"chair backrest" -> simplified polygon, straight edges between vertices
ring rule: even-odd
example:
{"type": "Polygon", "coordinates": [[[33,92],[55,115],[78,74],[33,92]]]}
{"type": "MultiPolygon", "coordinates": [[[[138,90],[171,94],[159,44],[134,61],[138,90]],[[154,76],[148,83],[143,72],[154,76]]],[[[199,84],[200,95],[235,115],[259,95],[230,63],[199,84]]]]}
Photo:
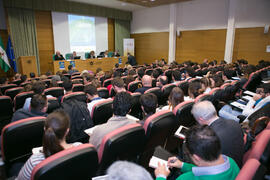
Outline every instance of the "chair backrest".
{"type": "Polygon", "coordinates": [[[114,52],[113,54],[113,52],[109,52],[108,55],[108,57],[113,57],[114,52]]]}
{"type": "Polygon", "coordinates": [[[266,173],[267,169],[262,165],[260,163],[257,159],[249,159],[244,165],[241,169],[235,180],[251,180],[255,179],[257,180],[262,179],[260,180],[264,179],[264,177],[266,173]]]}
{"type": "Polygon", "coordinates": [[[52,97],[48,98],[48,107],[47,112],[48,114],[59,108],[60,108],[59,102],[57,98],[55,97],[52,97]]]}
{"type": "Polygon", "coordinates": [[[71,57],[72,53],[67,53],[65,56],[66,61],[67,60],[72,58],[71,57]]]}
{"type": "Polygon", "coordinates": [[[103,87],[106,87],[111,84],[111,83],[113,79],[114,78],[112,78],[104,80],[103,85],[103,87]]]}
{"type": "Polygon", "coordinates": [[[72,80],[77,79],[83,79],[83,77],[79,75],[74,75],[73,77],[73,74],[71,78],[72,80]]]}
{"type": "Polygon", "coordinates": [[[93,119],[94,125],[96,125],[106,123],[111,116],[112,118],[113,113],[112,104],[113,100],[111,99],[107,99],[105,100],[99,101],[93,105],[95,106],[92,107],[91,116],[92,121],[93,119]]]}
{"type": "Polygon", "coordinates": [[[270,141],[268,141],[267,145],[264,150],[263,154],[261,155],[260,160],[261,164],[262,164],[266,167],[270,167],[270,141]]]}
{"type": "Polygon", "coordinates": [[[143,117],[142,112],[143,114],[141,107],[140,100],[141,94],[139,93],[131,93],[132,99],[132,105],[131,110],[129,114],[139,119],[142,119],[143,117]]]}
{"type": "Polygon", "coordinates": [[[83,84],[83,79],[72,79],[72,83],[75,84],[83,84]]]}
{"type": "Polygon", "coordinates": [[[80,75],[80,72],[73,72],[71,76],[71,77],[80,75]]]}
{"type": "Polygon", "coordinates": [[[151,93],[155,94],[156,95],[158,100],[158,104],[161,105],[163,104],[162,93],[161,89],[158,87],[153,87],[155,88],[151,88],[145,91],[144,94],[151,93]]]}
{"type": "Polygon", "coordinates": [[[17,87],[9,89],[8,88],[5,92],[5,95],[8,96],[13,100],[16,95],[20,93],[23,89],[23,87],[17,87]]]}
{"type": "Polygon", "coordinates": [[[195,102],[195,103],[207,100],[210,101],[212,101],[212,95],[208,94],[209,93],[205,93],[203,94],[202,94],[196,97],[195,102]]]}
{"type": "Polygon", "coordinates": [[[136,160],[137,155],[138,155],[142,152],[145,142],[145,134],[144,130],[140,124],[134,123],[136,124],[132,124],[121,127],[109,133],[103,137],[98,153],[99,160],[100,164],[100,166],[98,174],[104,174],[105,171],[114,161],[119,160],[136,160]]]}
{"type": "Polygon", "coordinates": [[[189,83],[186,81],[182,81],[178,83],[177,86],[182,89],[183,92],[185,96],[186,96],[190,95],[188,93],[189,83]]]}
{"type": "Polygon", "coordinates": [[[23,107],[24,104],[26,99],[29,97],[32,97],[34,95],[33,91],[29,91],[31,92],[24,92],[17,94],[14,98],[14,107],[15,111],[23,107]]]}
{"type": "Polygon", "coordinates": [[[179,104],[174,108],[173,112],[176,117],[181,125],[185,126],[186,127],[190,127],[195,124],[196,124],[196,121],[191,113],[192,108],[194,104],[194,101],[192,100],[188,100],[190,101],[185,101],[179,104]]]}
{"type": "Polygon", "coordinates": [[[63,96],[61,102],[64,102],[69,99],[75,99],[79,101],[86,102],[86,98],[87,100],[86,95],[84,92],[73,92],[68,94],[67,94],[63,96]]]}
{"type": "Polygon", "coordinates": [[[90,52],[85,52],[85,59],[88,59],[90,55],[90,52]]]}
{"type": "Polygon", "coordinates": [[[98,93],[99,97],[106,99],[109,98],[109,92],[107,88],[101,87],[99,88],[97,88],[98,93]]]}
{"type": "Polygon", "coordinates": [[[13,106],[11,98],[8,96],[0,96],[0,129],[1,131],[3,127],[9,123],[13,115],[13,106]]]}
{"type": "Polygon", "coordinates": [[[63,81],[58,81],[57,83],[59,87],[63,87],[63,81]]]}
{"type": "Polygon", "coordinates": [[[72,91],[75,92],[83,92],[84,90],[84,85],[82,84],[73,84],[73,86],[72,91]]]}
{"type": "Polygon", "coordinates": [[[55,97],[63,96],[64,94],[64,89],[61,87],[54,87],[50,88],[44,90],[45,95],[51,95],[55,97]]]}
{"type": "Polygon", "coordinates": [[[7,165],[8,168],[12,163],[17,162],[24,162],[31,156],[32,152],[32,148],[42,146],[42,138],[44,131],[44,129],[45,117],[33,117],[31,118],[23,119],[9,124],[5,126],[2,130],[1,141],[1,146],[2,156],[4,161],[7,165]]]}
{"type": "Polygon", "coordinates": [[[8,89],[14,88],[18,86],[15,84],[10,84],[6,85],[0,86],[1,93],[4,94],[6,93],[4,92],[8,89]]]}
{"type": "Polygon", "coordinates": [[[22,83],[21,82],[20,86],[23,87],[29,84],[31,84],[31,82],[27,81],[22,83]]]}
{"type": "Polygon", "coordinates": [[[20,80],[15,80],[10,83],[15,84],[18,86],[20,85],[22,81],[20,80]]]}
{"type": "Polygon", "coordinates": [[[71,79],[71,75],[69,74],[62,74],[69,79],[71,79]]]}
{"type": "Polygon", "coordinates": [[[128,91],[132,92],[136,92],[134,91],[139,88],[137,87],[142,84],[141,81],[132,81],[134,82],[130,82],[128,85],[128,91]]]}
{"type": "Polygon", "coordinates": [[[31,176],[31,180],[36,180],[59,179],[63,179],[70,180],[77,179],[88,180],[95,176],[98,166],[98,158],[97,153],[93,145],[89,144],[83,144],[78,146],[63,150],[47,158],[36,166],[33,170],[31,176]]]}
{"type": "Polygon", "coordinates": [[[47,85],[45,86],[50,87],[51,79],[44,79],[46,80],[41,80],[47,85]]]}
{"type": "Polygon", "coordinates": [[[109,96],[112,97],[114,97],[116,94],[116,92],[113,87],[111,87],[109,92],[109,96]]]}
{"type": "Polygon", "coordinates": [[[244,154],[243,161],[244,163],[249,159],[253,158],[259,160],[265,149],[270,139],[270,130],[266,129],[267,130],[263,130],[260,134],[256,136],[256,140],[253,143],[251,149],[250,149],[244,154]]]}

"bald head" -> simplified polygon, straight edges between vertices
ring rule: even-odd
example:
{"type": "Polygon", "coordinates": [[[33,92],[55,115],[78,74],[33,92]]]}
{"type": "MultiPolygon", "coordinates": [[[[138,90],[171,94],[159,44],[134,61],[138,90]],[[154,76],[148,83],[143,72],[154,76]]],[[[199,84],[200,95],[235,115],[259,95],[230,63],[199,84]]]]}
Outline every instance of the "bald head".
{"type": "Polygon", "coordinates": [[[209,101],[201,101],[203,102],[199,102],[194,105],[193,106],[191,113],[192,113],[194,117],[198,122],[198,123],[203,124],[209,124],[213,119],[217,118],[217,115],[216,110],[212,103],[209,101]]]}
{"type": "Polygon", "coordinates": [[[147,75],[144,75],[142,79],[143,88],[144,87],[152,87],[152,80],[151,76],[147,75]]]}

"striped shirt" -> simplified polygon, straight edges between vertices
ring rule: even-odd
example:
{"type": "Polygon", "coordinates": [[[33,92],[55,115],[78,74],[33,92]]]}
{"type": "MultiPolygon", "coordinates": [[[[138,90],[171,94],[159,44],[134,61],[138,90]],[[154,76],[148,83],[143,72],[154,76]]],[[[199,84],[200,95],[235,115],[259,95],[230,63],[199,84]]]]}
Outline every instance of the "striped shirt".
{"type": "MultiPolygon", "coordinates": [[[[39,148],[37,152],[37,148],[35,148],[34,147],[32,156],[28,159],[20,171],[18,177],[17,176],[16,180],[30,180],[31,178],[31,174],[35,166],[37,165],[45,159],[45,156],[43,152],[42,153],[42,148],[39,148]]],[[[82,143],[77,142],[72,144],[73,146],[77,146],[81,144],[82,143]]]]}

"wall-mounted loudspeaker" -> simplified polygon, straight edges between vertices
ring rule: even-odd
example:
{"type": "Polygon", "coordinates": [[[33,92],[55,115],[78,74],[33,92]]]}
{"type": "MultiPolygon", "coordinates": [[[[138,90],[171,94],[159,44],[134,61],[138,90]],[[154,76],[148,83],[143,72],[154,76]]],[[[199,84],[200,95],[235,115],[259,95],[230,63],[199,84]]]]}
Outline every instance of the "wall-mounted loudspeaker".
{"type": "Polygon", "coordinates": [[[269,25],[265,25],[264,30],[264,34],[267,34],[269,31],[269,25]]]}

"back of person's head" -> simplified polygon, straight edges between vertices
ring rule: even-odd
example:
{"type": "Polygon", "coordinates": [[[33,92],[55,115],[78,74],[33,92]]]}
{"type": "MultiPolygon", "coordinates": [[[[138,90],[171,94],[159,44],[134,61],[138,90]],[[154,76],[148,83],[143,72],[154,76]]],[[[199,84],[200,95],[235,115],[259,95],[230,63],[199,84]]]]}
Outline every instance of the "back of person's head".
{"type": "Polygon", "coordinates": [[[137,72],[140,79],[142,79],[142,77],[143,77],[145,72],[143,68],[139,68],[137,72]]]}
{"type": "Polygon", "coordinates": [[[84,91],[85,93],[90,95],[91,96],[97,95],[98,94],[96,86],[92,85],[93,84],[89,84],[84,87],[84,91]]]}
{"type": "Polygon", "coordinates": [[[112,86],[120,88],[124,88],[125,86],[123,79],[119,77],[117,77],[113,79],[112,82],[112,86]]]}
{"type": "Polygon", "coordinates": [[[200,80],[193,80],[193,81],[189,83],[189,89],[188,87],[189,96],[194,99],[198,96],[204,92],[204,88],[203,90],[201,84],[200,80]]]}
{"type": "Polygon", "coordinates": [[[160,76],[158,79],[158,81],[160,86],[164,86],[164,85],[168,84],[168,80],[167,76],[160,76]]]}
{"type": "Polygon", "coordinates": [[[116,94],[113,100],[113,111],[114,115],[119,116],[126,116],[126,114],[130,111],[132,104],[132,97],[129,93],[125,92],[121,92],[116,94]]]}
{"type": "Polygon", "coordinates": [[[132,76],[135,75],[136,75],[136,71],[133,69],[132,69],[128,71],[128,75],[132,76]]]}
{"type": "Polygon", "coordinates": [[[71,91],[73,86],[72,81],[68,79],[65,79],[63,82],[63,86],[66,92],[67,91],[71,91]]]}
{"type": "Polygon", "coordinates": [[[159,75],[160,75],[158,70],[154,69],[152,73],[153,78],[157,79],[159,75]]]}
{"type": "Polygon", "coordinates": [[[153,179],[149,173],[148,171],[147,171],[142,167],[134,163],[126,161],[116,161],[107,169],[108,180],[153,180],[153,179]]]}
{"type": "Polygon", "coordinates": [[[156,111],[156,109],[158,105],[158,101],[156,95],[152,93],[146,93],[148,94],[143,94],[140,98],[140,103],[143,108],[145,113],[148,114],[154,114],[156,111]]]}
{"type": "Polygon", "coordinates": [[[212,86],[211,85],[210,79],[206,77],[204,77],[200,79],[200,81],[205,88],[212,86]]]}
{"type": "Polygon", "coordinates": [[[209,101],[202,101],[193,105],[191,112],[196,120],[201,124],[208,124],[208,121],[212,119],[217,117],[217,113],[215,108],[211,102],[209,101]]]}
{"type": "Polygon", "coordinates": [[[102,71],[102,69],[100,67],[96,69],[96,74],[102,71]]]}
{"type": "Polygon", "coordinates": [[[115,68],[119,68],[119,64],[117,62],[115,65],[115,68]]]}
{"type": "Polygon", "coordinates": [[[142,79],[142,85],[145,87],[152,87],[152,80],[151,76],[147,75],[144,75],[142,79]]]}
{"type": "Polygon", "coordinates": [[[129,83],[134,81],[135,79],[133,76],[129,75],[128,75],[125,80],[125,83],[127,87],[129,83]]]}
{"type": "Polygon", "coordinates": [[[172,75],[175,81],[180,81],[181,79],[181,74],[179,70],[176,70],[172,72],[172,75]]]}
{"type": "Polygon", "coordinates": [[[27,75],[22,75],[21,77],[21,81],[24,82],[27,80],[27,75]]]}
{"type": "Polygon", "coordinates": [[[218,75],[214,75],[212,78],[214,82],[215,86],[216,87],[220,87],[224,82],[222,78],[223,77],[221,77],[218,75]]]}
{"type": "Polygon", "coordinates": [[[7,83],[7,78],[5,77],[1,77],[0,80],[0,84],[4,84],[7,83]]]}
{"type": "Polygon", "coordinates": [[[69,65],[68,68],[68,70],[72,70],[73,66],[71,65],[69,65]]]}
{"type": "Polygon", "coordinates": [[[113,77],[121,77],[121,75],[122,75],[120,71],[114,71],[113,73],[113,77]]]}
{"type": "Polygon", "coordinates": [[[192,156],[195,155],[199,156],[202,160],[209,162],[214,161],[218,159],[221,153],[221,148],[220,141],[217,135],[216,134],[209,126],[206,125],[202,126],[198,125],[191,128],[187,131],[185,142],[185,146],[187,151],[192,160],[192,156]]]}
{"type": "Polygon", "coordinates": [[[33,72],[30,73],[30,78],[35,78],[35,73],[33,72]]]}
{"type": "Polygon", "coordinates": [[[32,90],[32,84],[26,84],[23,88],[23,92],[28,92],[32,90]]]}
{"type": "Polygon", "coordinates": [[[169,101],[172,107],[173,108],[174,108],[179,104],[184,101],[184,94],[182,90],[178,87],[174,87],[171,92],[168,98],[169,101]]]}
{"type": "Polygon", "coordinates": [[[70,123],[69,120],[69,116],[62,110],[57,110],[47,116],[45,123],[43,141],[43,151],[46,158],[54,154],[63,150],[64,149],[60,144],[61,141],[64,140],[68,132],[69,127],[70,123]]]}
{"type": "Polygon", "coordinates": [[[57,81],[55,82],[61,81],[61,77],[58,75],[53,75],[52,77],[52,81],[57,81]]]}
{"type": "Polygon", "coordinates": [[[186,75],[187,73],[190,77],[194,77],[195,75],[195,74],[194,70],[190,67],[186,68],[186,75]]]}
{"type": "Polygon", "coordinates": [[[230,69],[224,69],[223,73],[224,75],[224,77],[225,75],[227,79],[232,79],[232,78],[234,75],[235,71],[234,71],[230,69]]]}
{"type": "Polygon", "coordinates": [[[34,94],[42,94],[46,88],[46,86],[45,82],[41,81],[37,81],[35,82],[34,82],[32,86],[32,91],[33,89],[34,94]]]}
{"type": "Polygon", "coordinates": [[[264,83],[262,86],[263,89],[266,96],[268,96],[270,93],[270,84],[268,83],[264,83]]]}
{"type": "Polygon", "coordinates": [[[31,99],[30,106],[32,111],[33,110],[39,112],[46,112],[47,110],[48,103],[47,98],[45,95],[35,94],[31,99]]]}

